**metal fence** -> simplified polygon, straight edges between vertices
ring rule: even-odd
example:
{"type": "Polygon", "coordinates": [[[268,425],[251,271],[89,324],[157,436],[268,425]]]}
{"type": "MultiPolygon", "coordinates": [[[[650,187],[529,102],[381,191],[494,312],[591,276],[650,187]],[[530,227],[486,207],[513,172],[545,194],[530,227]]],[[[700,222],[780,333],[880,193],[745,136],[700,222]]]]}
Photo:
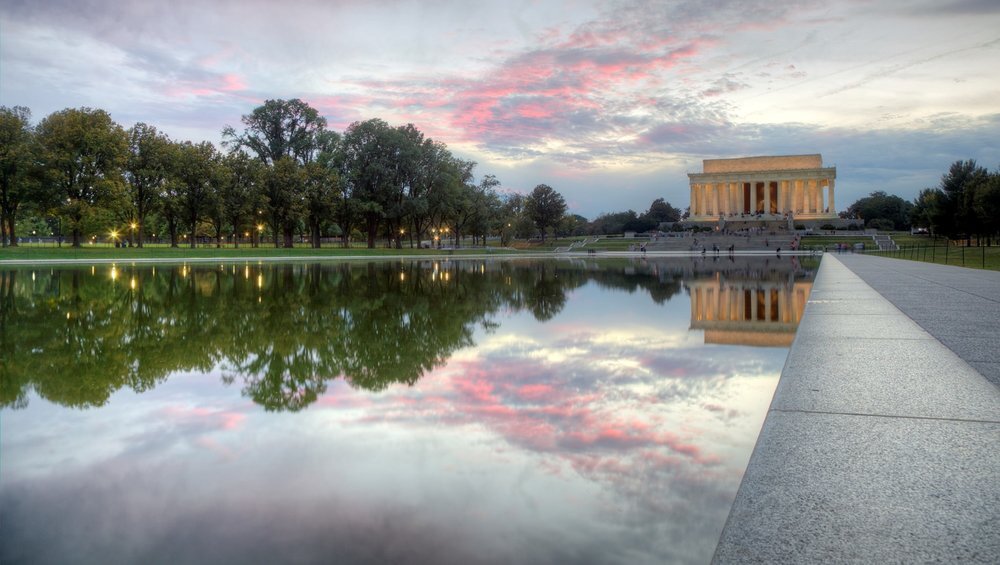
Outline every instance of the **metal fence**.
{"type": "Polygon", "coordinates": [[[867,254],[957,266],[981,268],[997,268],[1000,264],[1000,246],[974,246],[930,245],[907,245],[903,244],[896,249],[888,250],[866,250],[867,254]]]}

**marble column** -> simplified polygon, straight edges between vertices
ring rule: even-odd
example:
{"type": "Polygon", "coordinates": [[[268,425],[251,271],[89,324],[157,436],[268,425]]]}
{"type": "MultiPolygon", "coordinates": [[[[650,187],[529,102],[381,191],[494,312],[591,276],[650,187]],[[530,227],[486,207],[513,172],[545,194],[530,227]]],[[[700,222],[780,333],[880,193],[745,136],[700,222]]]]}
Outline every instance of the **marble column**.
{"type": "Polygon", "coordinates": [[[771,200],[770,181],[765,180],[763,184],[764,184],[764,210],[763,210],[765,214],[770,214],[771,206],[771,200]]]}
{"type": "Polygon", "coordinates": [[[689,215],[692,216],[696,215],[696,202],[697,192],[695,183],[691,183],[690,188],[690,197],[689,204],[690,208],[689,211],[689,215]]]}
{"type": "Polygon", "coordinates": [[[831,178],[828,182],[828,193],[829,191],[828,202],[829,212],[832,214],[836,214],[835,204],[834,197],[834,185],[835,181],[831,178]]]}

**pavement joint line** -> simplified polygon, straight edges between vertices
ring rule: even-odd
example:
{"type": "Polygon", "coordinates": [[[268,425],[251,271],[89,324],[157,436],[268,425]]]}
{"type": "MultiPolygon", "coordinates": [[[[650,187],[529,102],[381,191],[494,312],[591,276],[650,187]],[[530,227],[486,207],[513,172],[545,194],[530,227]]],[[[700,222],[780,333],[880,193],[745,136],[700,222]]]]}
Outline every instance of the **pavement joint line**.
{"type": "Polygon", "coordinates": [[[846,412],[797,409],[789,409],[771,408],[769,412],[834,415],[896,419],[915,420],[926,420],[952,422],[992,424],[1000,424],[1000,420],[967,419],[963,418],[950,418],[927,416],[885,414],[846,412]]]}

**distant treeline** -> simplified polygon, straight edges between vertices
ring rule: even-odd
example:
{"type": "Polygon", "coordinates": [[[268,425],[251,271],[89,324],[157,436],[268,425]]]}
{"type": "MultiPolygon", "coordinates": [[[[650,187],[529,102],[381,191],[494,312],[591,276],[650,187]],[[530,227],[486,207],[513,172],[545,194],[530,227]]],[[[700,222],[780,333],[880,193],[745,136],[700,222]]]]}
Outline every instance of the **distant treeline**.
{"type": "Polygon", "coordinates": [[[939,187],[923,189],[913,203],[894,195],[889,195],[882,191],[876,191],[852,204],[842,216],[863,220],[867,227],[885,230],[905,230],[911,227],[928,229],[932,234],[944,236],[953,239],[964,239],[971,242],[972,237],[989,245],[1000,233],[1000,169],[992,173],[971,160],[956,161],[942,177],[939,187]]]}
{"type": "Polygon", "coordinates": [[[414,125],[392,126],[379,119],[354,122],[342,134],[328,129],[326,120],[303,100],[269,100],[242,117],[243,131],[227,126],[222,130],[221,152],[210,142],[175,141],[149,124],[139,123],[125,130],[105,110],[86,108],[61,110],[33,125],[28,107],[0,107],[0,242],[16,246],[20,236],[49,236],[78,246],[97,237],[141,246],[152,238],[175,246],[207,240],[258,245],[263,235],[273,236],[274,245],[292,246],[295,236],[305,237],[317,248],[323,238],[365,239],[371,248],[378,239],[401,247],[406,240],[412,246],[424,241],[499,238],[505,246],[512,237],[644,231],[678,218],[680,212],[659,198],[642,216],[632,211],[603,215],[591,223],[581,216],[567,214],[563,195],[541,183],[529,194],[503,193],[498,178],[488,173],[476,181],[475,163],[455,157],[444,144],[425,137],[414,125]]]}
{"type": "Polygon", "coordinates": [[[970,240],[974,237],[989,244],[1000,234],[1000,169],[991,173],[971,159],[955,162],[943,176],[939,188],[927,188],[921,191],[915,202],[911,215],[914,225],[928,228],[934,233],[954,239],[970,240]]]}

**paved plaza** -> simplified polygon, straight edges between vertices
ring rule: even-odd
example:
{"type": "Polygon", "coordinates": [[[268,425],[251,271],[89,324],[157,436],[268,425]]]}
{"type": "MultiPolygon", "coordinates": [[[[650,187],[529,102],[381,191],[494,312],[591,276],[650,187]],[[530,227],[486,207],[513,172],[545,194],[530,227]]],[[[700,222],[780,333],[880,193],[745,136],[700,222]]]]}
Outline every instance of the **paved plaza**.
{"type": "Polygon", "coordinates": [[[823,262],[756,447],[715,554],[715,562],[995,562],[1000,561],[1000,356],[1000,273],[857,255],[826,255],[823,262]]]}

